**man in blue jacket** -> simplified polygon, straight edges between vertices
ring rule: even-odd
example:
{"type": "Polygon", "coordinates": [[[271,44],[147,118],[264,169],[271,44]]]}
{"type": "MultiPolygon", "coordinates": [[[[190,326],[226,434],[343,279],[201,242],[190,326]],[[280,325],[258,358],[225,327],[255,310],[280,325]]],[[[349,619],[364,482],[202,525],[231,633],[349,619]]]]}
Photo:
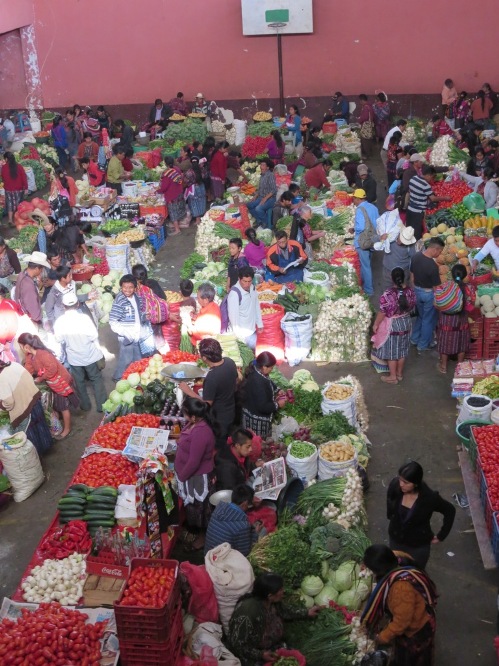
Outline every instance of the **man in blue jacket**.
{"type": "Polygon", "coordinates": [[[353,202],[356,207],[354,222],[354,246],[359,257],[361,268],[361,276],[363,289],[366,295],[373,296],[374,292],[371,265],[371,253],[374,243],[387,239],[387,234],[380,236],[376,234],[376,223],[379,213],[377,207],[366,201],[366,192],[362,189],[356,189],[353,194],[353,202]],[[359,245],[358,237],[365,229],[369,220],[374,230],[374,234],[372,240],[373,244],[370,249],[362,249],[359,245]]]}
{"type": "Polygon", "coordinates": [[[205,554],[222,543],[229,543],[232,548],[241,552],[244,556],[248,555],[253,545],[257,541],[260,524],[255,529],[251,524],[246,513],[253,499],[254,491],[250,486],[244,484],[235,487],[232,493],[232,499],[230,503],[222,502],[217,506],[211,517],[206,534],[204,550],[205,554]]]}

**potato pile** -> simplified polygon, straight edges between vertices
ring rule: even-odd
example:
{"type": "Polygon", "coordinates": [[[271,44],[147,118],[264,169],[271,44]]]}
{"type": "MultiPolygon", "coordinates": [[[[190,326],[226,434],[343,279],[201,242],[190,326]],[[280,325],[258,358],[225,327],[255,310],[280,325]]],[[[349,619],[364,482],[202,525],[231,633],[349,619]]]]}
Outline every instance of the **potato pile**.
{"type": "Polygon", "coordinates": [[[326,390],[324,394],[327,399],[334,401],[341,401],[346,399],[352,396],[354,390],[352,386],[347,384],[341,384],[330,384],[326,390]]]}
{"type": "Polygon", "coordinates": [[[324,444],[319,447],[319,456],[329,462],[346,462],[352,460],[355,455],[355,450],[352,444],[336,441],[331,441],[324,444]]]}

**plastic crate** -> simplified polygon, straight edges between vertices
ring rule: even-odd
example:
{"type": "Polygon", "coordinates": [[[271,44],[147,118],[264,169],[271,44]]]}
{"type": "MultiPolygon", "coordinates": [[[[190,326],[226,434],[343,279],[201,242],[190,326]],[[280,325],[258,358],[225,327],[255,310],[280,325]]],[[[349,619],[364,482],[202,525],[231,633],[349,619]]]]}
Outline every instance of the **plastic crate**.
{"type": "Polygon", "coordinates": [[[498,520],[499,516],[499,512],[494,512],[492,518],[492,527],[491,542],[496,562],[499,567],[499,525],[498,520]]]}
{"type": "Polygon", "coordinates": [[[164,245],[165,241],[165,231],[163,225],[153,232],[149,232],[148,237],[153,247],[156,252],[164,245]]]}
{"type": "Polygon", "coordinates": [[[474,434],[474,426],[471,429],[471,435],[468,450],[469,455],[472,469],[477,474],[477,460],[478,450],[476,440],[474,434]]]}
{"type": "Polygon", "coordinates": [[[496,340],[491,340],[484,337],[483,352],[483,359],[494,359],[498,356],[499,352],[499,338],[496,340]]]}
{"type": "Polygon", "coordinates": [[[470,336],[473,340],[483,340],[484,323],[485,317],[479,317],[479,318],[469,322],[470,336]]]}
{"type": "Polygon", "coordinates": [[[484,347],[482,338],[481,338],[471,343],[470,344],[467,351],[465,355],[465,359],[470,360],[481,360],[484,358],[483,351],[483,347],[484,347]]]}
{"type": "Polygon", "coordinates": [[[161,608],[148,608],[133,606],[121,606],[122,594],[114,606],[118,638],[124,641],[139,643],[165,643],[169,640],[173,619],[180,596],[180,582],[178,572],[179,564],[177,560],[157,559],[145,559],[137,558],[131,560],[130,573],[139,566],[155,568],[162,566],[175,569],[175,582],[165,606],[161,608]]]}
{"type": "Polygon", "coordinates": [[[479,474],[479,487],[480,499],[483,507],[485,511],[486,497],[488,491],[487,484],[484,473],[482,469],[480,469],[479,474]]]}
{"type": "Polygon", "coordinates": [[[486,526],[488,531],[489,535],[492,535],[493,521],[494,511],[491,504],[490,497],[487,490],[485,497],[484,509],[485,519],[486,526]]]}
{"type": "Polygon", "coordinates": [[[176,666],[178,660],[180,656],[184,639],[183,622],[181,606],[182,605],[178,604],[175,611],[170,630],[170,637],[166,642],[161,643],[130,641],[125,641],[120,638],[120,662],[122,666],[176,666]]]}
{"type": "Polygon", "coordinates": [[[484,340],[493,340],[491,341],[499,340],[499,317],[489,318],[485,317],[484,320],[484,340]]]}
{"type": "Polygon", "coordinates": [[[143,217],[150,215],[156,214],[166,218],[167,212],[166,205],[144,205],[140,204],[140,216],[143,217]]]}

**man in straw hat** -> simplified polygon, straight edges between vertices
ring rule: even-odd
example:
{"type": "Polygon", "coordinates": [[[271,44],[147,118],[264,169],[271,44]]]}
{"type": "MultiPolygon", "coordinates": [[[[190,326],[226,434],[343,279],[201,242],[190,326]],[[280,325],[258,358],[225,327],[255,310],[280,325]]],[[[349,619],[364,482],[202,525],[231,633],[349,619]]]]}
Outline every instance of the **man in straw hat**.
{"type": "Polygon", "coordinates": [[[384,252],[383,257],[382,290],[384,290],[392,286],[393,282],[391,276],[391,272],[396,267],[401,267],[404,271],[404,281],[406,285],[410,285],[410,266],[412,258],[416,252],[416,240],[413,228],[401,226],[395,240],[392,240],[389,245],[389,252],[384,252]]]}
{"type": "Polygon", "coordinates": [[[44,269],[50,269],[46,254],[35,250],[32,254],[26,257],[27,268],[19,274],[16,284],[14,299],[21,307],[39,330],[42,326],[42,308],[39,293],[39,282],[44,269]]]}

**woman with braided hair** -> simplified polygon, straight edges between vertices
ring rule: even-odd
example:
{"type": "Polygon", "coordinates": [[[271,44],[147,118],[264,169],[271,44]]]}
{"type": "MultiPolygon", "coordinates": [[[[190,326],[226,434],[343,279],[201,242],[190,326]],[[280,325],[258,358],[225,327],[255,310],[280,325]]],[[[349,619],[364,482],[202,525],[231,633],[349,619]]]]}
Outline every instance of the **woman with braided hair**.
{"type": "Polygon", "coordinates": [[[390,384],[396,384],[403,379],[403,369],[409,350],[411,326],[410,312],[414,309],[416,302],[416,296],[413,289],[406,286],[404,270],[397,266],[391,273],[393,286],[383,292],[380,298],[380,310],[376,317],[373,328],[374,335],[372,339],[376,358],[387,361],[389,372],[389,376],[381,375],[381,381],[390,384]]]}
{"type": "Polygon", "coordinates": [[[437,368],[441,373],[446,374],[449,355],[457,355],[457,361],[462,363],[470,343],[470,328],[468,320],[468,313],[473,311],[476,294],[476,289],[471,285],[467,285],[463,282],[467,276],[466,267],[457,263],[451,270],[452,279],[459,287],[463,295],[463,303],[461,312],[450,314],[440,311],[437,332],[437,348],[440,356],[437,368]]]}

